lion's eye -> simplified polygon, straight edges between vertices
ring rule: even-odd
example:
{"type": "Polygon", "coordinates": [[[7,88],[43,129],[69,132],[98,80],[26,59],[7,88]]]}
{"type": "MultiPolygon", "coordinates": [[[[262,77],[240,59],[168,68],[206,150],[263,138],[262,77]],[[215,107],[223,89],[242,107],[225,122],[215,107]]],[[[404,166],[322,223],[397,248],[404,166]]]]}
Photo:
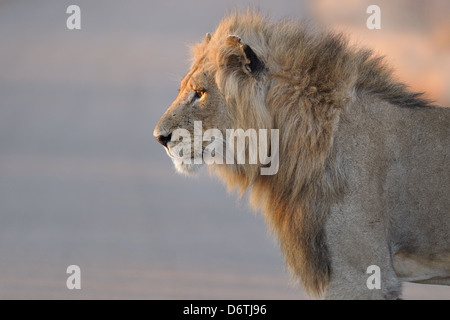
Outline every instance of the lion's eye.
{"type": "Polygon", "coordinates": [[[206,92],[206,90],[202,89],[196,89],[198,90],[194,90],[196,100],[197,99],[199,99],[203,97],[203,96],[206,92]]]}

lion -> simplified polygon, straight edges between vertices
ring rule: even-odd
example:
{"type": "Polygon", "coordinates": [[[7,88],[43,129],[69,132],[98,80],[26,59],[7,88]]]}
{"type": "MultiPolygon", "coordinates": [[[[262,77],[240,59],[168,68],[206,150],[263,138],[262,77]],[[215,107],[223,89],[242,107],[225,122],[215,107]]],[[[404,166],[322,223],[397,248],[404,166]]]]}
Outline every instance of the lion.
{"type": "Polygon", "coordinates": [[[237,190],[241,196],[248,191],[251,206],[262,212],[269,228],[276,235],[287,266],[294,279],[300,280],[309,296],[328,299],[400,299],[403,282],[450,285],[450,108],[435,106],[420,93],[411,92],[405,84],[394,80],[391,69],[370,50],[350,46],[344,35],[310,28],[294,20],[275,21],[261,13],[250,10],[226,15],[212,35],[208,33],[202,42],[194,46],[192,67],[182,80],[178,96],[156,125],[154,136],[162,144],[180,172],[194,173],[203,165],[182,160],[201,155],[205,142],[197,153],[174,154],[175,145],[192,142],[173,137],[177,129],[185,129],[194,136],[193,123],[200,120],[205,129],[216,129],[223,132],[228,128],[279,129],[279,171],[272,175],[262,175],[259,170],[264,164],[235,163],[209,164],[209,169],[226,183],[230,190],[237,190]]]}

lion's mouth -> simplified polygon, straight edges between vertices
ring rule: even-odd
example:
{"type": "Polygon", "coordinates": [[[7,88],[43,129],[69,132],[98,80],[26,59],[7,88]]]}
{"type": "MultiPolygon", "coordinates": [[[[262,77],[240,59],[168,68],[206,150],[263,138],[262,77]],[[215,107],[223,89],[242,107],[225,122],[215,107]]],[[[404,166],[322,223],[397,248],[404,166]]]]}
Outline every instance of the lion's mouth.
{"type": "MultiPolygon", "coordinates": [[[[188,156],[184,156],[183,151],[183,149],[180,150],[179,154],[174,154],[174,153],[172,149],[169,145],[165,148],[166,152],[171,159],[192,162],[196,157],[195,158],[195,153],[191,152],[192,153],[188,156]]],[[[200,153],[196,156],[202,159],[207,149],[204,145],[201,148],[201,153],[200,153]]],[[[215,150],[212,150],[210,155],[214,156],[215,154],[215,150]]]]}
{"type": "Polygon", "coordinates": [[[180,157],[174,155],[171,150],[170,147],[165,147],[166,152],[169,157],[173,159],[180,159],[180,157]]]}

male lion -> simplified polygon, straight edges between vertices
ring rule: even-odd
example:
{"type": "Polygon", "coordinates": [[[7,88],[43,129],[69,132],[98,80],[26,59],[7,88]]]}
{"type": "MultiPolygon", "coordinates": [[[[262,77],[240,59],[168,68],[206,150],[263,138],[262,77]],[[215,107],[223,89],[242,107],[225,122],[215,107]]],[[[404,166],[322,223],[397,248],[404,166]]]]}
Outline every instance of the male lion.
{"type": "Polygon", "coordinates": [[[200,166],[181,160],[199,155],[175,155],[174,146],[192,141],[179,141],[172,136],[176,129],[186,129],[194,136],[193,121],[201,121],[204,129],[217,129],[224,133],[227,128],[279,129],[279,147],[271,152],[279,152],[279,171],[273,175],[260,175],[261,164],[210,164],[210,168],[224,180],[230,189],[249,190],[251,204],[262,211],[270,228],[275,231],[287,264],[294,277],[300,279],[309,294],[331,298],[395,299],[400,297],[402,281],[450,285],[450,130],[450,108],[432,106],[417,93],[409,92],[404,84],[395,81],[381,59],[372,55],[371,51],[351,48],[341,35],[312,31],[293,21],[275,22],[250,10],[246,13],[235,13],[224,18],[213,35],[208,34],[203,42],[193,48],[194,61],[190,70],[182,80],[178,97],[158,122],[153,134],[172,158],[179,172],[193,172],[200,166]],[[380,288],[372,287],[370,270],[380,270],[380,288]]]}

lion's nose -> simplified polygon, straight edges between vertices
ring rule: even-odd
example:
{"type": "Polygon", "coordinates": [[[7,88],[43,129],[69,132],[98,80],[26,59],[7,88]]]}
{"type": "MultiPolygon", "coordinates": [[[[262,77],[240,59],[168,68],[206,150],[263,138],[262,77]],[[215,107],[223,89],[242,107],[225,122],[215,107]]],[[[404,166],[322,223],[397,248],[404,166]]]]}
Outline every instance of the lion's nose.
{"type": "Polygon", "coordinates": [[[171,138],[171,133],[166,136],[162,135],[159,135],[155,137],[157,141],[163,145],[165,147],[167,147],[167,143],[170,142],[171,138]]]}

